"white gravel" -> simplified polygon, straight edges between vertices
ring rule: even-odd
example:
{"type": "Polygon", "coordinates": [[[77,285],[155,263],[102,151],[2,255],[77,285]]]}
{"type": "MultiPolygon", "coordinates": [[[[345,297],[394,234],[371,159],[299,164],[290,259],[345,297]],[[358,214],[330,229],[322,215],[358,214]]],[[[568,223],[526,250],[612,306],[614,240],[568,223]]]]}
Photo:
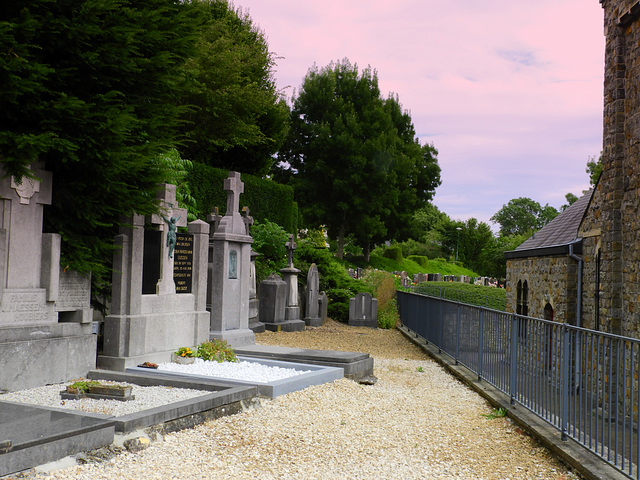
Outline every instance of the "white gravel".
{"type": "MultiPolygon", "coordinates": [[[[116,416],[117,417],[204,395],[212,392],[202,390],[175,388],[163,386],[151,387],[144,387],[133,385],[132,394],[136,399],[127,401],[101,400],[86,398],[78,400],[62,400],[59,393],[74,382],[65,383],[52,385],[14,392],[7,393],[0,395],[0,400],[16,402],[49,407],[55,407],[116,416]]],[[[104,384],[131,385],[124,382],[112,382],[100,380],[104,384]]]]}
{"type": "Polygon", "coordinates": [[[374,373],[380,379],[375,386],[363,386],[345,379],[287,394],[271,400],[264,399],[262,408],[208,422],[191,429],[169,434],[142,452],[122,454],[105,463],[80,465],[36,476],[52,480],[197,479],[325,480],[330,479],[454,479],[567,480],[575,478],[542,447],[504,418],[489,420],[484,416],[492,411],[485,401],[429,360],[376,359],[374,373]]]}
{"type": "Polygon", "coordinates": [[[199,358],[195,358],[194,363],[187,365],[175,363],[163,363],[158,365],[158,370],[165,371],[198,375],[209,376],[234,380],[238,380],[262,383],[267,383],[311,372],[310,370],[298,370],[291,368],[287,368],[265,365],[260,363],[247,361],[233,362],[225,362],[205,361],[199,358]]]}

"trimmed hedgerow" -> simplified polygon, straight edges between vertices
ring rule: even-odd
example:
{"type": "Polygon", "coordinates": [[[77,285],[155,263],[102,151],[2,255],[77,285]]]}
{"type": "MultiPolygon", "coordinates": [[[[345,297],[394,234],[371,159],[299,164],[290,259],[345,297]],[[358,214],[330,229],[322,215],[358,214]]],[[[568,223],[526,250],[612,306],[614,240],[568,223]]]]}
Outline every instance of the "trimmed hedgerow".
{"type": "MultiPolygon", "coordinates": [[[[252,217],[257,221],[262,222],[268,220],[281,226],[288,232],[297,231],[298,211],[297,204],[294,200],[293,188],[289,186],[278,184],[270,180],[243,173],[241,178],[244,184],[244,192],[240,197],[240,207],[248,206],[252,217]]],[[[208,166],[203,164],[194,163],[187,177],[187,181],[203,218],[211,212],[214,207],[218,207],[220,215],[224,215],[226,211],[227,193],[224,189],[224,180],[228,177],[229,171],[208,166]]]]}

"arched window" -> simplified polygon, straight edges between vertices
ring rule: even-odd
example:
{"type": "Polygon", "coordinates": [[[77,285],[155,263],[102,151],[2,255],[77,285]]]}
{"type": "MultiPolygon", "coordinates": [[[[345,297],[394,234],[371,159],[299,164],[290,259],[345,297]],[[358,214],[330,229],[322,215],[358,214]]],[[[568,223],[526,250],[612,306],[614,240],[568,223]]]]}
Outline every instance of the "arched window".
{"type": "Polygon", "coordinates": [[[516,293],[517,291],[516,310],[516,314],[521,315],[522,313],[522,282],[520,279],[517,284],[516,293]]]}
{"type": "Polygon", "coordinates": [[[546,320],[553,321],[554,317],[554,311],[552,306],[548,303],[547,303],[544,308],[544,319],[546,320]]]}
{"type": "Polygon", "coordinates": [[[527,316],[528,314],[528,284],[526,280],[523,282],[522,289],[522,315],[527,316]]]}

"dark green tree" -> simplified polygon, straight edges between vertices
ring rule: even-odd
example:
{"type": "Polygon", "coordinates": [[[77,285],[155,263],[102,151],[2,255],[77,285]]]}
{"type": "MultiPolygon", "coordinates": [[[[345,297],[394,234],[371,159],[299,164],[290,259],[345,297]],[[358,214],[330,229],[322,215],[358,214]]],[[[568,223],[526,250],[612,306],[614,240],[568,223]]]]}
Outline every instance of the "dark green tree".
{"type": "Polygon", "coordinates": [[[595,186],[601,175],[603,167],[603,152],[601,152],[596,162],[595,156],[589,157],[586,168],[586,172],[589,176],[590,180],[590,185],[595,186]]]}
{"type": "Polygon", "coordinates": [[[309,226],[326,225],[330,237],[338,239],[338,256],[342,256],[344,240],[351,233],[367,258],[373,242],[401,234],[405,226],[402,221],[410,219],[414,210],[423,206],[433,194],[433,190],[440,182],[435,149],[431,146],[422,146],[417,142],[409,115],[401,109],[396,97],[382,98],[379,91],[377,73],[369,67],[361,72],[346,59],[321,69],[315,66],[310,69],[293,104],[290,131],[279,158],[291,167],[292,180],[305,221],[309,226]]]}
{"type": "Polygon", "coordinates": [[[183,158],[215,167],[259,175],[267,174],[273,162],[273,156],[279,149],[286,135],[289,111],[284,99],[277,90],[273,76],[274,58],[270,52],[264,35],[253,23],[249,15],[223,1],[211,0],[201,0],[190,3],[190,7],[198,11],[204,19],[197,43],[197,51],[184,65],[185,78],[190,82],[187,91],[179,98],[183,104],[194,106],[183,119],[187,121],[182,130],[186,139],[179,148],[183,158]]]}
{"type": "Polygon", "coordinates": [[[547,204],[543,207],[537,202],[529,198],[522,197],[511,200],[505,205],[495,214],[491,217],[491,221],[500,225],[500,233],[505,236],[516,235],[523,235],[538,230],[547,223],[558,215],[558,211],[547,204]]]}
{"type": "Polygon", "coordinates": [[[561,212],[565,210],[579,199],[578,198],[577,196],[570,192],[565,195],[565,198],[567,202],[567,204],[561,206],[561,212]]]}
{"type": "Polygon", "coordinates": [[[3,3],[0,12],[0,160],[7,175],[30,175],[26,166],[39,159],[54,175],[53,203],[45,215],[47,230],[62,233],[64,262],[72,267],[101,274],[108,259],[114,231],[121,214],[135,211],[142,214],[156,211],[155,190],[165,174],[155,160],[175,143],[177,126],[185,110],[174,100],[183,80],[180,67],[193,53],[198,27],[202,22],[195,10],[172,0],[150,0],[143,2],[128,0],[17,0],[3,3]]]}
{"type": "Polygon", "coordinates": [[[458,221],[445,222],[442,228],[442,248],[446,253],[455,258],[456,254],[459,261],[463,263],[467,268],[484,275],[488,275],[491,268],[491,262],[486,253],[491,247],[495,240],[493,233],[489,225],[474,218],[469,218],[466,222],[458,221]]]}

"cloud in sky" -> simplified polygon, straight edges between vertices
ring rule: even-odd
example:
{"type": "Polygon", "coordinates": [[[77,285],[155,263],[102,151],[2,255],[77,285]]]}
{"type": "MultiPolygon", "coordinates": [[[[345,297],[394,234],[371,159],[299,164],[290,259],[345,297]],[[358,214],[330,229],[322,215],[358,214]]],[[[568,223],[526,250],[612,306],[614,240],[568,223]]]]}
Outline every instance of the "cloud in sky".
{"type": "Polygon", "coordinates": [[[277,58],[276,75],[277,84],[290,98],[314,63],[321,67],[346,57],[361,68],[372,66],[378,73],[381,92],[398,94],[402,106],[409,111],[422,143],[433,143],[438,150],[443,183],[437,190],[434,203],[452,218],[465,220],[471,216],[485,222],[510,199],[525,196],[557,208],[564,204],[564,194],[571,192],[579,196],[589,186],[585,167],[590,156],[598,156],[602,148],[602,123],[604,56],[603,11],[597,0],[445,0],[268,0],[235,0],[235,5],[246,11],[265,34],[270,48],[277,58]]]}

